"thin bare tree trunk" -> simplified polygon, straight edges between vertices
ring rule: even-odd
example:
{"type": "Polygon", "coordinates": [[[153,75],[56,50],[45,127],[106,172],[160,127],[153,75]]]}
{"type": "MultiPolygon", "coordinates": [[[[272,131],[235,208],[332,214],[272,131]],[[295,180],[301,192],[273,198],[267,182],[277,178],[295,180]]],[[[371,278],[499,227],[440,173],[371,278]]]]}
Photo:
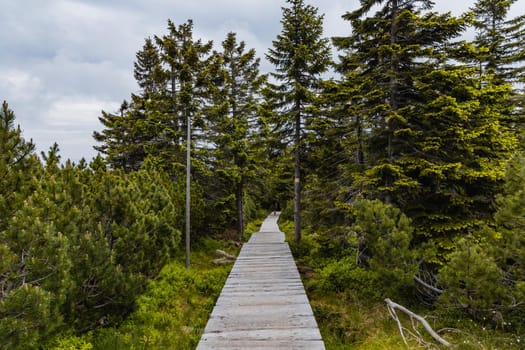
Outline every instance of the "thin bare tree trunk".
{"type": "Polygon", "coordinates": [[[242,181],[237,185],[236,194],[237,209],[238,223],[238,228],[239,238],[241,242],[244,240],[245,229],[244,212],[244,191],[243,186],[244,188],[242,181]]]}
{"type": "Polygon", "coordinates": [[[301,200],[300,165],[301,143],[301,118],[300,107],[299,102],[296,103],[295,132],[295,149],[294,153],[295,157],[294,185],[294,237],[296,242],[300,242],[301,238],[301,200]]]}

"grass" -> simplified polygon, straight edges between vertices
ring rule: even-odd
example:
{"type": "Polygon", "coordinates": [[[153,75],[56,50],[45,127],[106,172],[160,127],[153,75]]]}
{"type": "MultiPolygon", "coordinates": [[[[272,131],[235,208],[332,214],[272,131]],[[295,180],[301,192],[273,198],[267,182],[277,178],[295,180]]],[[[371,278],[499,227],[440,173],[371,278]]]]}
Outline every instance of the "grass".
{"type": "MultiPolygon", "coordinates": [[[[327,262],[312,255],[311,252],[315,250],[307,233],[301,243],[297,244],[293,241],[293,223],[285,221],[280,223],[280,228],[285,234],[293,252],[316,319],[327,350],[380,350],[425,349],[416,340],[407,335],[408,348],[404,343],[396,323],[390,315],[384,302],[372,300],[361,292],[349,290],[342,292],[321,289],[319,272],[327,262]]],[[[452,349],[465,350],[512,350],[525,349],[525,338],[517,331],[512,332],[506,329],[494,329],[490,324],[484,325],[473,321],[458,313],[433,310],[418,306],[416,302],[409,306],[415,312],[426,317],[434,330],[440,331],[440,335],[453,345],[452,349]]],[[[442,349],[437,343],[425,335],[425,330],[418,328],[428,344],[427,349],[442,349]]],[[[410,319],[399,313],[404,327],[411,328],[410,319]]]]}
{"type": "Polygon", "coordinates": [[[215,266],[211,261],[216,258],[215,249],[221,249],[236,255],[239,249],[233,242],[204,239],[193,247],[191,259],[192,263],[189,270],[182,265],[183,257],[165,266],[156,278],[150,282],[145,293],[138,298],[135,311],[118,327],[114,327],[99,329],[79,337],[72,335],[62,336],[54,340],[46,349],[61,350],[98,350],[181,349],[195,349],[216,301],[225,282],[232,265],[215,266]]]}
{"type": "MultiPolygon", "coordinates": [[[[63,335],[42,349],[65,350],[89,350],[190,349],[195,349],[231,266],[217,266],[212,264],[217,248],[237,255],[238,247],[233,240],[216,241],[207,239],[196,244],[192,250],[192,267],[188,271],[182,264],[184,256],[178,257],[176,262],[166,265],[157,278],[151,281],[145,294],[138,299],[136,311],[120,326],[102,329],[81,336],[63,335]]],[[[318,289],[320,276],[316,271],[322,267],[322,262],[316,261],[308,252],[308,238],[297,248],[293,242],[293,223],[285,222],[279,226],[286,234],[293,251],[301,253],[296,260],[327,350],[389,350],[406,349],[396,324],[387,311],[385,303],[369,300],[357,291],[336,292],[318,289]]],[[[493,329],[451,313],[441,315],[434,311],[421,309],[413,311],[423,315],[431,315],[427,319],[436,330],[446,327],[450,329],[440,334],[454,345],[453,349],[468,350],[524,349],[521,334],[513,334],[500,329],[493,329]]],[[[258,230],[262,221],[248,224],[247,236],[258,230]]],[[[411,341],[409,349],[421,349],[415,341],[411,341]]],[[[408,326],[410,321],[406,318],[402,321],[408,326]]],[[[432,349],[440,349],[436,344],[432,349]]]]}

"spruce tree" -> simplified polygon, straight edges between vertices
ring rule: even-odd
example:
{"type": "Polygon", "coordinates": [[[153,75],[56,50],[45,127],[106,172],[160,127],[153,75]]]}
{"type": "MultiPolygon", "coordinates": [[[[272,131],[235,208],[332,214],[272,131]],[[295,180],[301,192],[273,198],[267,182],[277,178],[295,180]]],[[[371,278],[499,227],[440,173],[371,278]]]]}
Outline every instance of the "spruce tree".
{"type": "Polygon", "coordinates": [[[134,64],[134,76],[141,90],[141,96],[146,97],[157,94],[165,88],[166,83],[163,77],[160,56],[158,49],[151,38],[146,38],[145,43],[140,51],[136,55],[136,60],[134,64]]]}
{"type": "Polygon", "coordinates": [[[507,18],[509,9],[517,0],[478,0],[471,9],[474,16],[474,20],[473,24],[476,30],[476,37],[474,41],[475,48],[478,53],[476,62],[481,74],[494,74],[497,82],[504,83],[515,83],[520,81],[525,70],[523,63],[525,60],[525,46],[522,41],[525,37],[525,16],[521,16],[511,19],[507,18]]]}
{"type": "Polygon", "coordinates": [[[1,106],[0,115],[0,231],[6,228],[7,219],[12,216],[14,212],[23,201],[24,197],[30,194],[32,189],[32,176],[36,175],[37,170],[39,163],[34,153],[35,147],[32,141],[26,141],[22,136],[22,132],[20,126],[15,126],[15,113],[9,108],[8,104],[5,100],[1,106]]]}
{"type": "MultiPolygon", "coordinates": [[[[202,127],[203,122],[201,113],[208,96],[209,73],[207,69],[211,59],[210,54],[212,46],[212,41],[205,42],[193,39],[193,22],[190,20],[178,26],[168,20],[168,34],[154,37],[159,48],[163,70],[167,84],[164,97],[167,109],[165,113],[170,117],[166,126],[169,131],[175,138],[175,144],[182,146],[185,135],[188,118],[191,118],[194,128],[202,127]]],[[[198,130],[196,136],[200,134],[198,130]]]]}
{"type": "Polygon", "coordinates": [[[191,20],[177,27],[170,19],[168,25],[168,34],[146,39],[143,48],[137,53],[134,68],[134,75],[141,90],[138,94],[132,94],[130,103],[125,102],[118,114],[103,112],[99,119],[106,128],[93,134],[94,138],[103,144],[94,148],[106,155],[111,165],[115,167],[122,167],[127,170],[137,170],[148,155],[165,158],[166,168],[181,170],[184,162],[184,144],[187,122],[191,118],[193,128],[198,130],[194,139],[204,136],[204,123],[201,113],[207,98],[209,78],[208,67],[212,43],[193,39],[193,24],[191,20]]]}
{"type": "Polygon", "coordinates": [[[288,8],[282,8],[282,31],[273,42],[266,57],[275,67],[276,72],[270,74],[276,79],[276,84],[269,84],[269,98],[273,101],[277,116],[274,120],[276,132],[280,133],[281,142],[293,144],[294,160],[294,211],[295,241],[301,241],[301,161],[303,150],[302,143],[305,123],[307,125],[311,122],[312,114],[309,108],[312,104],[319,87],[318,83],[321,74],[328,70],[330,62],[330,48],[328,40],[323,37],[323,16],[318,14],[317,8],[307,4],[302,0],[287,0],[288,8]]]}
{"type": "Polygon", "coordinates": [[[147,101],[133,94],[131,104],[125,101],[121,104],[119,113],[113,113],[102,111],[102,115],[98,119],[105,128],[101,132],[95,131],[93,134],[94,139],[102,144],[93,148],[106,156],[106,160],[114,169],[120,168],[126,171],[138,170],[143,162],[147,154],[147,150],[146,146],[151,144],[151,139],[155,136],[148,132],[145,110],[145,105],[147,101]]]}
{"type": "Polygon", "coordinates": [[[260,59],[256,58],[255,49],[246,50],[246,44],[242,41],[238,43],[236,33],[229,33],[222,43],[223,52],[217,53],[220,64],[218,75],[218,84],[214,90],[213,97],[214,104],[208,111],[208,117],[211,129],[209,139],[213,143],[212,162],[213,171],[223,181],[219,185],[224,193],[223,196],[229,197],[234,193],[237,222],[237,229],[240,239],[244,238],[245,221],[244,196],[247,182],[255,180],[257,159],[255,154],[254,143],[257,134],[256,129],[259,105],[260,89],[266,78],[259,73],[260,59]]]}
{"type": "Polygon", "coordinates": [[[396,202],[389,190],[401,186],[409,189],[417,184],[402,174],[396,162],[402,151],[404,141],[395,134],[407,124],[407,113],[413,105],[421,100],[415,93],[415,77],[431,69],[434,62],[443,54],[440,49],[449,39],[459,35],[462,29],[461,23],[448,15],[438,15],[434,13],[423,14],[420,12],[431,7],[431,1],[391,1],[378,1],[363,1],[361,8],[344,16],[352,25],[353,35],[349,37],[334,38],[334,45],[345,52],[337,68],[348,80],[344,85],[354,102],[352,109],[362,116],[358,128],[367,128],[366,149],[358,153],[366,153],[366,157],[363,161],[369,169],[367,177],[380,191],[380,198],[388,202],[396,202]],[[372,17],[364,17],[373,6],[382,5],[372,17]]]}
{"type": "Polygon", "coordinates": [[[490,216],[493,209],[490,204],[502,177],[502,166],[515,145],[512,135],[497,120],[504,111],[502,105],[509,90],[487,83],[478,91],[479,84],[469,68],[448,62],[448,48],[465,27],[465,21],[450,16],[429,11],[431,3],[427,1],[384,2],[372,17],[363,17],[373,3],[368,1],[361,9],[345,15],[355,29],[351,37],[333,39],[336,46],[345,52],[337,69],[345,75],[340,92],[347,95],[348,102],[353,104],[348,117],[361,114],[364,120],[358,126],[364,132],[363,163],[365,172],[352,172],[353,191],[397,205],[414,220],[419,240],[424,236],[436,237],[438,249],[451,249],[453,245],[451,238],[490,216]]]}
{"type": "Polygon", "coordinates": [[[523,132],[525,99],[523,95],[523,83],[525,79],[525,16],[522,15],[508,20],[508,12],[516,0],[478,0],[471,9],[474,16],[473,25],[476,31],[476,36],[473,42],[474,48],[474,53],[470,61],[479,69],[480,78],[483,84],[488,79],[493,84],[511,84],[513,89],[507,100],[508,112],[502,116],[502,122],[518,132],[523,132]]]}

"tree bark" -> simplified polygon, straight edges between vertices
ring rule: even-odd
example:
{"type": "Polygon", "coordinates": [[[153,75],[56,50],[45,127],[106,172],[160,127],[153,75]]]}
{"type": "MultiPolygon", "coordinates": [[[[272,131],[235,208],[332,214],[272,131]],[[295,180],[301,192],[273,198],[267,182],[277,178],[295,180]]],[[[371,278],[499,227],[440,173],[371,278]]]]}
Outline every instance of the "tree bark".
{"type": "Polygon", "coordinates": [[[237,210],[238,228],[239,238],[241,242],[244,241],[245,228],[244,213],[244,187],[242,181],[237,184],[236,195],[237,210]]]}
{"type": "Polygon", "coordinates": [[[294,185],[294,237],[296,242],[301,242],[301,200],[300,165],[301,143],[301,123],[300,102],[296,102],[295,131],[295,152],[294,150],[295,158],[294,185]]]}

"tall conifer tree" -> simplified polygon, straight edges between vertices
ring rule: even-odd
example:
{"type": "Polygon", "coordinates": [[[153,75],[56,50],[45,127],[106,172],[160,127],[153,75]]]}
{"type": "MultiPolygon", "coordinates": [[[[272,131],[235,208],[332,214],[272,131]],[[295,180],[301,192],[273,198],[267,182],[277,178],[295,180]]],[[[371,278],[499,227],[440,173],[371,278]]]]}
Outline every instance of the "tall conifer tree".
{"type": "Polygon", "coordinates": [[[525,16],[521,16],[511,19],[507,18],[510,8],[517,0],[478,0],[471,9],[474,15],[474,26],[476,30],[476,37],[474,43],[478,52],[477,61],[481,74],[489,73],[495,75],[497,81],[501,83],[517,83],[523,76],[525,69],[523,62],[525,62],[525,16]]]}
{"type": "Polygon", "coordinates": [[[448,48],[465,27],[465,22],[450,15],[431,12],[431,1],[362,1],[362,8],[344,16],[353,26],[353,36],[333,40],[337,47],[345,52],[338,67],[345,76],[341,92],[349,95],[347,100],[353,103],[352,111],[361,111],[365,128],[364,166],[366,171],[353,173],[353,193],[363,193],[367,196],[379,198],[398,206],[413,219],[417,229],[417,241],[431,239],[439,250],[453,249],[454,236],[467,232],[489,215],[493,209],[490,204],[503,176],[503,165],[515,145],[512,135],[499,123],[501,102],[508,93],[505,88],[487,84],[478,92],[479,82],[469,68],[449,63],[448,48]],[[382,5],[372,17],[364,17],[373,5],[382,5]]]}
{"type": "Polygon", "coordinates": [[[478,67],[481,81],[485,82],[489,79],[491,84],[511,84],[513,90],[507,101],[508,112],[502,114],[502,121],[514,130],[523,132],[523,124],[525,120],[525,98],[523,94],[523,84],[525,80],[525,14],[508,20],[509,9],[517,0],[478,0],[471,9],[474,15],[474,26],[476,30],[476,37],[473,43],[475,52],[473,62],[478,67]]]}
{"type": "Polygon", "coordinates": [[[111,165],[131,170],[138,169],[148,154],[164,159],[167,167],[181,169],[184,159],[184,145],[188,117],[192,118],[194,127],[202,129],[203,123],[201,112],[207,99],[209,76],[208,67],[212,43],[193,39],[193,24],[191,20],[178,26],[168,20],[168,34],[161,36],[155,36],[154,40],[147,38],[143,47],[137,54],[134,69],[134,75],[141,90],[139,94],[132,94],[130,103],[125,103],[118,114],[104,112],[100,120],[106,128],[101,132],[94,132],[94,138],[103,144],[94,148],[107,155],[111,165]]]}
{"type": "Polygon", "coordinates": [[[312,117],[309,107],[312,103],[319,87],[318,83],[321,74],[327,71],[330,63],[330,48],[328,40],[323,37],[323,16],[318,14],[317,8],[307,4],[302,0],[287,0],[289,8],[283,8],[282,31],[272,43],[272,47],[266,56],[276,69],[272,76],[277,80],[276,84],[270,84],[271,96],[279,116],[274,120],[277,131],[281,133],[282,140],[293,143],[294,155],[294,209],[295,241],[301,241],[301,160],[303,149],[301,145],[304,131],[305,120],[312,117]]]}
{"type": "Polygon", "coordinates": [[[226,182],[221,185],[226,196],[230,196],[234,192],[238,232],[240,239],[243,240],[245,224],[244,194],[247,181],[255,178],[255,170],[256,158],[254,154],[254,139],[257,135],[256,129],[260,92],[266,77],[259,73],[260,59],[256,58],[255,49],[246,50],[244,41],[238,42],[236,33],[229,33],[222,43],[223,52],[217,53],[220,62],[218,83],[213,95],[214,105],[208,112],[211,125],[210,138],[214,148],[213,155],[214,171],[226,182]]]}

